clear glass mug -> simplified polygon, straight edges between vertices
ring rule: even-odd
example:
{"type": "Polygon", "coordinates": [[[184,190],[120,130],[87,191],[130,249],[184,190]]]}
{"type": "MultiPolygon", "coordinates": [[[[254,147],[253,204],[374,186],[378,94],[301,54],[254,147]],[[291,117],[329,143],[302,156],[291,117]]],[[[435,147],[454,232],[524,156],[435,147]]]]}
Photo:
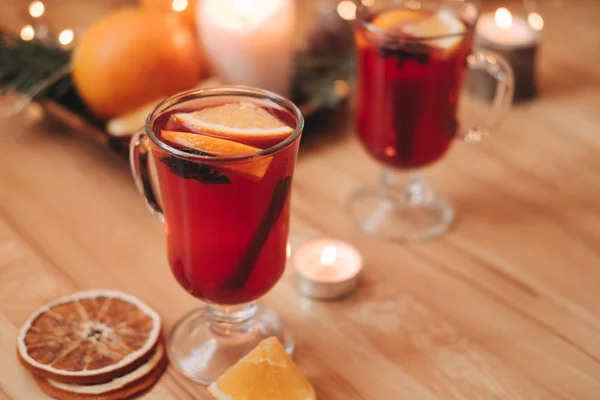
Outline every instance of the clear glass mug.
{"type": "Polygon", "coordinates": [[[475,26],[480,14],[479,2],[474,0],[368,0],[358,7],[355,29],[358,74],[357,134],[368,154],[387,167],[382,176],[380,189],[363,189],[352,197],[349,206],[350,212],[360,227],[367,233],[395,240],[411,241],[431,238],[446,231],[454,218],[454,211],[448,200],[425,182],[418,170],[439,160],[450,148],[456,138],[473,142],[483,139],[502,118],[512,103],[514,84],[513,72],[507,62],[499,56],[486,51],[472,50],[475,26]],[[469,126],[459,124],[457,115],[465,76],[468,70],[482,70],[496,79],[496,91],[486,118],[482,123],[469,126]]]}
{"type": "Polygon", "coordinates": [[[277,315],[271,310],[255,305],[253,301],[268,292],[282,276],[287,259],[286,251],[289,231],[291,183],[304,122],[301,112],[293,103],[271,92],[245,87],[227,87],[195,90],[176,95],[159,104],[148,116],[145,128],[133,137],[131,147],[131,167],[138,188],[150,209],[165,225],[169,264],[176,279],[190,294],[205,302],[205,306],[190,313],[177,323],[168,337],[168,351],[171,361],[183,374],[200,383],[209,384],[265,337],[277,336],[290,354],[294,348],[293,336],[284,329],[277,315]],[[294,132],[285,140],[256,154],[228,157],[215,157],[175,147],[162,139],[160,133],[171,113],[196,110],[223,102],[255,102],[279,113],[294,124],[294,132]],[[149,167],[150,156],[155,163],[161,202],[154,192],[149,167]]]}

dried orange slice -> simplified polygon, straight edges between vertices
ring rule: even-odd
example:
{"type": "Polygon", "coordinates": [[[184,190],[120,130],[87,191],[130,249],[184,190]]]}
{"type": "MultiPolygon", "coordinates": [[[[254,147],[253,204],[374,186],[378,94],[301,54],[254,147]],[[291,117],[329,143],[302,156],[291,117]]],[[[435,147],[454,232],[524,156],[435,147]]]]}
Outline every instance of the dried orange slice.
{"type": "Polygon", "coordinates": [[[262,148],[267,148],[280,143],[295,130],[257,104],[246,102],[235,102],[207,108],[188,113],[179,113],[172,115],[175,120],[189,129],[198,133],[235,141],[236,142],[262,148]]]}
{"type": "Polygon", "coordinates": [[[208,390],[216,400],[316,400],[315,391],[288,355],[282,345],[274,336],[260,342],[258,346],[225,372],[216,382],[209,386],[208,390]]]}
{"type": "Polygon", "coordinates": [[[94,399],[111,400],[116,400],[129,399],[136,395],[146,391],[152,387],[157,381],[168,363],[165,352],[164,346],[160,344],[150,359],[131,372],[123,376],[114,379],[106,383],[91,385],[76,385],[59,382],[40,377],[34,377],[36,384],[47,394],[58,399],[79,400],[90,400],[94,399]]]}
{"type": "Polygon", "coordinates": [[[148,360],[156,350],[161,332],[161,320],[158,314],[137,298],[117,291],[103,290],[91,290],[77,293],[57,300],[41,307],[32,314],[20,329],[17,341],[18,355],[22,364],[35,375],[60,382],[76,384],[94,384],[103,383],[130,372],[148,360]]]}
{"type": "MultiPolygon", "coordinates": [[[[261,151],[261,149],[243,144],[230,140],[194,133],[175,131],[163,130],[160,135],[168,141],[215,156],[235,156],[252,154],[261,151]]],[[[243,161],[233,164],[225,164],[218,166],[223,169],[240,172],[257,179],[262,179],[266,172],[272,160],[272,157],[263,157],[255,160],[243,161]]]]}

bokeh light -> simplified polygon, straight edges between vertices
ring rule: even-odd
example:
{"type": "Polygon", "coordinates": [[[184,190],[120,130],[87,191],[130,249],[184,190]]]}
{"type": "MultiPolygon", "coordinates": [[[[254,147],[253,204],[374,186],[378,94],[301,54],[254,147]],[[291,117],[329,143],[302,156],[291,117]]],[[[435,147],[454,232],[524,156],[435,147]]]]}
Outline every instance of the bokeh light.
{"type": "Polygon", "coordinates": [[[188,6],[188,0],[172,0],[172,9],[177,12],[181,12],[185,10],[188,6]]]}
{"type": "Polygon", "coordinates": [[[30,3],[29,8],[29,13],[32,17],[37,18],[41,17],[44,13],[45,11],[45,7],[42,1],[34,1],[30,3]]]}
{"type": "Polygon", "coordinates": [[[337,7],[337,11],[341,18],[345,20],[351,20],[355,19],[356,15],[357,7],[355,3],[349,0],[344,0],[339,3],[337,7]]]}
{"type": "Polygon", "coordinates": [[[528,21],[531,27],[539,31],[543,29],[544,25],[544,21],[540,14],[539,14],[535,12],[530,12],[528,16],[528,21]]]}
{"type": "Polygon", "coordinates": [[[32,25],[26,25],[21,29],[20,34],[20,36],[22,40],[27,41],[34,39],[35,35],[35,31],[32,25]]]}
{"type": "Polygon", "coordinates": [[[67,29],[62,31],[61,31],[58,37],[59,42],[64,46],[68,45],[69,44],[73,41],[74,37],[74,33],[71,29],[67,29]]]}
{"type": "Polygon", "coordinates": [[[495,15],[495,21],[498,26],[504,29],[509,29],[512,25],[512,14],[507,8],[501,7],[496,10],[495,15]]]}

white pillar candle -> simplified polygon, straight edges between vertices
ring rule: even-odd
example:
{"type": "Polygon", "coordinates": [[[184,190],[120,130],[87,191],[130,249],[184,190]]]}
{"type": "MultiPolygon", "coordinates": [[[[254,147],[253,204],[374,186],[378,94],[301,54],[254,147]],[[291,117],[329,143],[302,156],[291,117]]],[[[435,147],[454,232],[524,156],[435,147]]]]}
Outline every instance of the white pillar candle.
{"type": "Polygon", "coordinates": [[[197,21],[199,38],[216,74],[229,84],[237,84],[257,87],[273,91],[284,96],[289,96],[292,72],[295,26],[295,8],[293,0],[201,0],[197,6],[197,21]]]}

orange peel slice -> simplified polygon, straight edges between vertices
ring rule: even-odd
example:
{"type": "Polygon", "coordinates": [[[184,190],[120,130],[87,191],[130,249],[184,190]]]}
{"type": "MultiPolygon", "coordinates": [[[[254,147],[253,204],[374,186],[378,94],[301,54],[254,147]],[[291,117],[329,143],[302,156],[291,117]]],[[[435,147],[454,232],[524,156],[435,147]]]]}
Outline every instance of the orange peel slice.
{"type": "Polygon", "coordinates": [[[441,37],[437,39],[428,40],[427,43],[435,47],[448,51],[454,49],[464,38],[460,35],[465,32],[465,24],[459,19],[449,10],[442,10],[433,15],[416,24],[407,26],[406,32],[417,37],[441,37]]]}
{"type": "Polygon", "coordinates": [[[172,118],[179,123],[194,132],[234,141],[239,143],[262,148],[266,148],[276,145],[285,139],[295,130],[260,106],[249,102],[235,102],[205,108],[194,112],[173,114],[172,118]]]}
{"type": "Polygon", "coordinates": [[[396,31],[403,31],[405,25],[417,22],[424,20],[424,12],[405,9],[393,9],[391,10],[385,11],[379,14],[373,19],[372,24],[379,29],[383,31],[392,33],[396,31]]]}
{"type": "Polygon", "coordinates": [[[225,372],[218,380],[209,386],[208,390],[215,400],[279,400],[283,399],[290,400],[315,400],[316,398],[314,390],[287,353],[279,341],[273,336],[260,342],[258,346],[225,372]]]}
{"type": "MultiPolygon", "coordinates": [[[[163,130],[160,135],[165,139],[171,142],[185,147],[203,152],[217,157],[222,156],[237,156],[254,154],[262,150],[261,149],[233,141],[206,135],[194,133],[177,131],[163,130]]],[[[253,178],[259,180],[264,176],[272,160],[272,157],[263,157],[255,160],[241,161],[237,163],[219,165],[220,169],[240,172],[253,178]]]]}
{"type": "Polygon", "coordinates": [[[421,38],[440,37],[435,39],[427,40],[424,42],[433,47],[447,51],[454,49],[462,40],[461,34],[465,32],[465,24],[449,10],[442,10],[434,14],[430,14],[426,12],[404,9],[394,9],[383,12],[373,19],[372,24],[376,27],[384,31],[394,33],[404,33],[416,38],[421,38]]]}

